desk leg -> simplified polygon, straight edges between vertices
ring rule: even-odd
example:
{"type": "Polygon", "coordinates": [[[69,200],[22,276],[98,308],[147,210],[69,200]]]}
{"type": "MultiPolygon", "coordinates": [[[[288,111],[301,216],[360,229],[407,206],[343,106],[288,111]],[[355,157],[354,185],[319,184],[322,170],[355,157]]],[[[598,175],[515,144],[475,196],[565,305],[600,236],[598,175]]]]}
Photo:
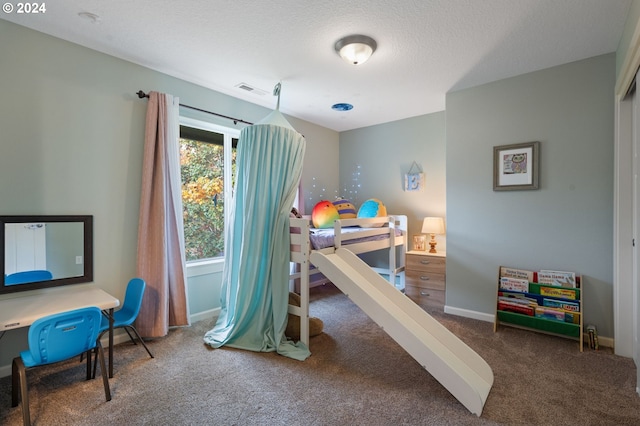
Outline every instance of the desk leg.
{"type": "Polygon", "coordinates": [[[114,315],[114,310],[112,307],[109,311],[109,367],[109,378],[113,378],[113,328],[114,320],[113,313],[114,315]]]}

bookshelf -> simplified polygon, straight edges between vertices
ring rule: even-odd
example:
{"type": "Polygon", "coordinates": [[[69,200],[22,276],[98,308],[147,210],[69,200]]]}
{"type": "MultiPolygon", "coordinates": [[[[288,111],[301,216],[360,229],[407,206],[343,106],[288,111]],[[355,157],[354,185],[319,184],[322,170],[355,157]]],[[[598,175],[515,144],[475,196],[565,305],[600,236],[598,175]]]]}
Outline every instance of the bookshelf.
{"type": "Polygon", "coordinates": [[[583,324],[582,299],[583,293],[581,276],[571,273],[556,271],[531,271],[501,266],[498,271],[498,281],[496,297],[496,311],[493,332],[497,332],[500,325],[515,327],[575,340],[579,341],[579,350],[583,352],[583,324]]]}

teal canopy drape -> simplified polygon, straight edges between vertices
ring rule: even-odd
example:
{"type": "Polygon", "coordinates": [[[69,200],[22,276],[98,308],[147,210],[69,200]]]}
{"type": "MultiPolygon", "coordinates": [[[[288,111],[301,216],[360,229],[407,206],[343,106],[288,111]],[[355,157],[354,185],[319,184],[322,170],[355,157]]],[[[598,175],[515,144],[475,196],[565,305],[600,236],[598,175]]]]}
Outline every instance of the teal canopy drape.
{"type": "Polygon", "coordinates": [[[304,137],[294,130],[277,109],[260,122],[242,130],[237,148],[235,189],[230,212],[231,218],[226,237],[225,261],[221,299],[221,312],[214,328],[205,334],[204,342],[217,349],[224,345],[242,349],[265,352],[276,351],[280,354],[303,361],[310,355],[308,348],[301,342],[294,343],[285,337],[288,313],[290,239],[289,234],[289,214],[294,201],[302,170],[305,145],[304,137]]]}

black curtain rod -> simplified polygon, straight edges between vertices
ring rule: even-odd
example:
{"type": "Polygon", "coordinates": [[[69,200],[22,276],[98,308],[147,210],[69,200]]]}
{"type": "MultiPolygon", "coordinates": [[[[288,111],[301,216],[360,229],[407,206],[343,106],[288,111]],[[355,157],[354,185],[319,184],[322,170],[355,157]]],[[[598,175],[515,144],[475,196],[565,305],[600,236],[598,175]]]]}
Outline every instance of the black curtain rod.
{"type": "MultiPolygon", "coordinates": [[[[253,123],[245,121],[244,120],[231,117],[220,114],[195,107],[183,104],[178,104],[182,107],[201,112],[217,116],[223,118],[231,120],[236,124],[239,122],[245,124],[252,125],[253,123]]],[[[150,96],[144,93],[141,89],[136,93],[140,99],[147,98],[150,96]]]]}

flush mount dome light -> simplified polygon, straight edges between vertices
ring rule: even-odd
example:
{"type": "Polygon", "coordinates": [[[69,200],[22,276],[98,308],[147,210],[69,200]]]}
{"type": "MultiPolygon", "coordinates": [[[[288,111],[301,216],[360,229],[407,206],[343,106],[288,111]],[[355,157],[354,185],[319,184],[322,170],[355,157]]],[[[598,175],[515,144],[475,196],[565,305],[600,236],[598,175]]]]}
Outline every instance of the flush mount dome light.
{"type": "Polygon", "coordinates": [[[377,47],[376,41],[370,37],[362,35],[351,35],[338,40],[335,44],[335,50],[345,61],[351,64],[358,65],[367,61],[375,51],[377,47]]]}
{"type": "Polygon", "coordinates": [[[353,105],[348,103],[339,103],[332,105],[332,107],[331,108],[336,111],[348,111],[352,109],[353,109],[353,105]]]}

